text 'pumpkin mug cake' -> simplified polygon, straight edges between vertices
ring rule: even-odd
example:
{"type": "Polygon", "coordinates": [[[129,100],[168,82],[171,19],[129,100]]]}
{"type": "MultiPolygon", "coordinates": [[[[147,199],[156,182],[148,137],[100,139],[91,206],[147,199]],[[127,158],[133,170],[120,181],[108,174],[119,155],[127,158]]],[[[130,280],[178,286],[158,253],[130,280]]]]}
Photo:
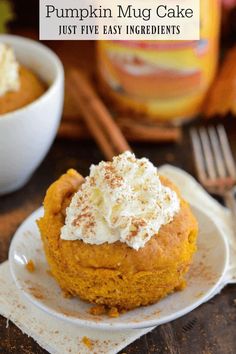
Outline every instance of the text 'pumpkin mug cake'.
{"type": "Polygon", "coordinates": [[[182,199],[178,190],[169,180],[159,175],[156,167],[146,158],[138,159],[130,151],[113,158],[112,162],[101,162],[96,166],[92,165],[90,169],[90,175],[84,179],[81,175],[74,170],[70,170],[51,185],[47,192],[44,202],[44,215],[38,222],[47,259],[50,266],[51,272],[65,293],[93,303],[109,307],[115,307],[119,310],[129,310],[140,306],[154,303],[173,291],[182,289],[185,285],[184,277],[189,268],[193,255],[196,250],[196,241],[198,230],[197,222],[188,204],[182,199]]]}

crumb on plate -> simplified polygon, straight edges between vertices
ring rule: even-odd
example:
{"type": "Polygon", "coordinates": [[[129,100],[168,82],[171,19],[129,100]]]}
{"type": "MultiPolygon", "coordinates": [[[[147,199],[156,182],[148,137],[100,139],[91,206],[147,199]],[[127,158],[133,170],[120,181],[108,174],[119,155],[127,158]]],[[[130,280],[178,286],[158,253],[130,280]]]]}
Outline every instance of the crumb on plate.
{"type": "Polygon", "coordinates": [[[109,309],[108,314],[108,316],[112,318],[116,318],[119,317],[120,314],[119,313],[118,309],[115,307],[111,307],[113,308],[109,309]]]}
{"type": "Polygon", "coordinates": [[[87,338],[89,337],[84,336],[82,339],[83,344],[90,349],[91,349],[92,345],[92,343],[91,339],[87,338]]]}
{"type": "Polygon", "coordinates": [[[31,273],[33,273],[35,270],[35,265],[33,261],[31,260],[30,260],[25,264],[25,268],[31,273]]]}
{"type": "Polygon", "coordinates": [[[103,305],[97,305],[90,308],[89,313],[95,316],[104,315],[106,315],[112,318],[120,317],[119,316],[120,314],[117,308],[116,307],[112,307],[110,308],[103,305]]]}
{"type": "Polygon", "coordinates": [[[89,311],[89,313],[96,316],[97,315],[102,315],[106,313],[106,307],[103,305],[95,305],[97,306],[92,306],[89,311]]]}

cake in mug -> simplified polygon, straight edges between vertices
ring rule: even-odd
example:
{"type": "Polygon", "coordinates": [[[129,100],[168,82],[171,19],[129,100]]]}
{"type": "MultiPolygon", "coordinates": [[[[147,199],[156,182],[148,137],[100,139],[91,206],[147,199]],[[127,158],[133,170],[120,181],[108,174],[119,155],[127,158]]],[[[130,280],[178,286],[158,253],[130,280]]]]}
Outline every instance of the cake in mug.
{"type": "Polygon", "coordinates": [[[197,222],[188,204],[182,198],[176,186],[165,177],[159,176],[157,168],[146,158],[138,159],[130,152],[126,152],[116,157],[110,162],[102,162],[90,168],[90,175],[84,178],[72,168],[49,187],[44,202],[44,215],[38,222],[46,256],[51,272],[64,292],[95,304],[104,305],[109,308],[114,307],[120,310],[129,310],[140,306],[152,304],[169,294],[185,287],[185,277],[196,249],[196,242],[198,231],[197,222]]]}
{"type": "Polygon", "coordinates": [[[21,65],[17,61],[13,49],[9,46],[0,42],[0,115],[14,111],[23,107],[31,103],[41,96],[46,90],[46,86],[32,71],[21,65]]]}

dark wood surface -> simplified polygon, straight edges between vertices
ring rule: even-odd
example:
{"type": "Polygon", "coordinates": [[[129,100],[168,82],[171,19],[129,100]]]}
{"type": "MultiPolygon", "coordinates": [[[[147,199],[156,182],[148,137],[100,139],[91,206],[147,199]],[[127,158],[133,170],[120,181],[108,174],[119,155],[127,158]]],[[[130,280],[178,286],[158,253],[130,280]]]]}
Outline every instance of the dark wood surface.
{"type": "MultiPolygon", "coordinates": [[[[171,354],[236,354],[236,284],[227,287],[216,297],[187,315],[171,323],[159,327],[130,345],[121,352],[123,353],[132,354],[146,354],[150,353],[171,354]]],[[[90,141],[66,141],[57,139],[46,158],[25,187],[19,191],[0,198],[0,262],[7,260],[10,241],[16,229],[29,214],[41,205],[46,190],[49,185],[70,167],[75,168],[84,175],[88,174],[90,164],[99,162],[103,157],[94,143],[90,141]]],[[[189,125],[184,128],[184,135],[182,141],[176,144],[147,145],[143,144],[133,145],[132,148],[138,157],[146,156],[157,166],[167,162],[180,167],[195,176],[192,152],[189,137],[189,125]]],[[[42,354],[46,352],[37,345],[32,338],[23,335],[19,329],[10,322],[6,328],[6,319],[0,316],[0,354],[42,354]]],[[[225,123],[233,150],[236,158],[236,118],[229,118],[225,123]]],[[[74,65],[77,61],[76,51],[71,50],[75,54],[67,58],[74,65]]],[[[60,53],[62,47],[52,43],[51,46],[60,53]]],[[[86,65],[86,59],[83,64],[86,65]]]]}

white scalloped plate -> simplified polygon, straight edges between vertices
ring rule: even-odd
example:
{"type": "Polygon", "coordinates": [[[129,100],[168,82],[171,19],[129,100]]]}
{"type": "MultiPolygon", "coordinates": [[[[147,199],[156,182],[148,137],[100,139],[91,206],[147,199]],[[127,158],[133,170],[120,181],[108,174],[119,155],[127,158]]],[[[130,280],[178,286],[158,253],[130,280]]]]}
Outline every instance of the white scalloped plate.
{"type": "Polygon", "coordinates": [[[209,299],[221,286],[228,266],[229,256],[228,246],[225,238],[223,234],[208,215],[194,207],[193,210],[199,222],[200,230],[198,241],[198,250],[195,257],[187,278],[188,286],[183,290],[170,295],[154,305],[143,307],[133,310],[121,315],[117,318],[110,318],[104,315],[96,316],[89,314],[90,304],[76,298],[72,299],[68,299],[63,296],[59,287],[48,271],[48,267],[43,250],[39,232],[35,222],[43,213],[43,208],[39,209],[29,216],[16,232],[11,244],[9,255],[11,273],[18,287],[31,303],[48,313],[56,317],[81,326],[86,326],[92,328],[112,330],[130,329],[150,327],[156,326],[173,320],[191,311],[209,299]],[[25,266],[30,259],[34,261],[36,268],[34,272],[30,273],[25,266]]]}

